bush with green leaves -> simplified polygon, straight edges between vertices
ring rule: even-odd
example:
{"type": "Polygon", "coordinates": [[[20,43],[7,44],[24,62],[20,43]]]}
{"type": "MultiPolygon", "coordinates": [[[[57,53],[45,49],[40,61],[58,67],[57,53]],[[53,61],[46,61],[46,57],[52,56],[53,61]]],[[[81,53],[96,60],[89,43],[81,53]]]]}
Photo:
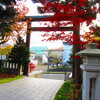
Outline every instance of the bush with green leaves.
{"type": "Polygon", "coordinates": [[[0,44],[2,44],[6,42],[7,41],[7,37],[9,37],[10,36],[12,31],[13,31],[13,28],[12,27],[15,22],[16,16],[19,12],[18,11],[15,6],[17,3],[17,1],[15,0],[0,0],[0,44]]]}
{"type": "Polygon", "coordinates": [[[8,59],[10,62],[17,63],[18,65],[19,68],[21,65],[24,67],[27,65],[28,65],[29,61],[30,63],[29,56],[30,58],[30,53],[23,40],[19,35],[15,45],[14,46],[9,54],[8,59]]]}
{"type": "Polygon", "coordinates": [[[8,57],[11,62],[17,63],[21,65],[24,65],[24,63],[29,63],[29,52],[26,46],[24,45],[16,45],[12,48],[11,52],[10,52],[8,57]]]}
{"type": "Polygon", "coordinates": [[[77,89],[75,84],[74,83],[74,79],[72,79],[67,81],[66,81],[58,91],[54,99],[55,100],[81,100],[82,94],[81,93],[81,89],[77,89]]]}

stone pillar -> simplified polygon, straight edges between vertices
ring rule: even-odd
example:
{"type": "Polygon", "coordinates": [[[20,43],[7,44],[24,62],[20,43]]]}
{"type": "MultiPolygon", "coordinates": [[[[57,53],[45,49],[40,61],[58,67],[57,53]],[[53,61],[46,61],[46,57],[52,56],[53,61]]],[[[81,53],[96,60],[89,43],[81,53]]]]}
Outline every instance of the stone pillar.
{"type": "Polygon", "coordinates": [[[83,71],[83,77],[82,92],[82,100],[100,100],[100,49],[98,49],[96,48],[97,44],[96,43],[92,43],[88,45],[90,46],[85,50],[81,51],[75,54],[77,55],[81,55],[83,58],[83,64],[80,66],[83,71]]]}

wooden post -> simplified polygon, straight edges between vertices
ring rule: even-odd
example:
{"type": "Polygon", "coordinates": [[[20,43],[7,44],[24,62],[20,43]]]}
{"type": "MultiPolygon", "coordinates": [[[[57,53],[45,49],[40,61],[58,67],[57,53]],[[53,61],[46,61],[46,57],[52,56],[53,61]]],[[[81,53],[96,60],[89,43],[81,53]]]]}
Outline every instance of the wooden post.
{"type": "MultiPolygon", "coordinates": [[[[31,22],[28,22],[27,24],[27,28],[26,41],[26,45],[28,49],[29,51],[30,49],[30,41],[31,33],[29,29],[31,28],[31,22]]],[[[25,64],[24,68],[23,75],[28,75],[28,64],[25,64]]]]}
{"type": "Polygon", "coordinates": [[[28,22],[27,24],[27,28],[26,41],[26,45],[30,51],[30,41],[31,33],[29,29],[31,28],[31,22],[28,22]]]}
{"type": "Polygon", "coordinates": [[[65,70],[64,77],[64,81],[66,81],[66,68],[65,70]]]}

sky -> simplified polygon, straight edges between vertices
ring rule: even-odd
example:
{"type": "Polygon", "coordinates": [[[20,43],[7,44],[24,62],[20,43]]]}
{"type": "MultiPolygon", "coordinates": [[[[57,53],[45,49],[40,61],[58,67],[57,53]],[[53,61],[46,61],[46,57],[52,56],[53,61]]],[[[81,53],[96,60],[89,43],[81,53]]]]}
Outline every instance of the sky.
{"type": "MultiPolygon", "coordinates": [[[[49,42],[45,41],[42,41],[44,38],[40,35],[46,32],[32,32],[31,34],[31,38],[30,47],[35,46],[47,46],[49,48],[58,48],[63,46],[62,41],[58,40],[60,41],[50,41],[52,42],[48,41],[49,42]]],[[[29,11],[27,15],[28,16],[35,16],[39,15],[38,16],[42,14],[39,14],[37,10],[37,6],[41,6],[41,4],[37,3],[32,4],[34,3],[30,0],[27,0],[26,4],[29,9],[29,11]]]]}
{"type": "MultiPolygon", "coordinates": [[[[46,41],[42,42],[43,38],[43,37],[40,35],[46,32],[32,32],[31,35],[31,43],[30,47],[33,46],[47,46],[49,48],[57,48],[63,46],[62,41],[55,41],[53,42],[54,41],[50,42],[51,41],[47,42],[46,41]]],[[[27,16],[33,15],[34,16],[38,15],[38,16],[42,14],[39,14],[37,10],[37,6],[41,6],[41,4],[39,3],[34,3],[30,0],[27,0],[26,4],[29,9],[29,14],[28,12],[27,16]]],[[[84,34],[84,30],[87,31],[89,31],[89,29],[86,25],[85,23],[84,23],[81,29],[83,29],[79,32],[82,34],[84,34]]],[[[96,25],[98,23],[99,26],[100,24],[100,13],[98,17],[97,15],[98,18],[97,21],[93,21],[96,25]]]]}
{"type": "MultiPolygon", "coordinates": [[[[63,45],[62,41],[58,40],[60,41],[47,41],[49,42],[45,41],[42,41],[44,38],[40,35],[46,32],[32,32],[31,34],[30,47],[31,48],[33,46],[44,46],[50,48],[58,48],[63,46],[63,45]]],[[[42,14],[39,14],[37,10],[37,6],[41,6],[41,4],[39,3],[34,3],[30,0],[27,0],[26,4],[25,5],[29,8],[29,12],[28,12],[27,16],[35,16],[39,15],[38,16],[42,14]]],[[[89,31],[88,26],[87,28],[85,24],[84,24],[80,33],[83,34],[85,29],[85,31],[89,31]]],[[[99,14],[98,19],[99,20],[95,21],[93,22],[95,23],[99,22],[98,25],[100,25],[100,15],[99,14]]],[[[37,24],[33,24],[36,25],[38,26],[38,22],[37,24]]]]}

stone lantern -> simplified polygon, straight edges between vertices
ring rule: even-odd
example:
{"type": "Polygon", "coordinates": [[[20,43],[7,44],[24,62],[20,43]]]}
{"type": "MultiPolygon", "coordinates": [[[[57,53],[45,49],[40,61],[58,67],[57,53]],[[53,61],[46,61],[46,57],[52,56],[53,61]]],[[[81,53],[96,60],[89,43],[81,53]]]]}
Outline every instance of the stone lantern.
{"type": "Polygon", "coordinates": [[[83,57],[83,63],[80,67],[83,71],[83,78],[82,93],[82,100],[100,100],[100,49],[97,49],[97,45],[96,43],[93,43],[89,44],[88,48],[84,50],[77,53],[75,54],[78,55],[79,55],[83,57]]]}

